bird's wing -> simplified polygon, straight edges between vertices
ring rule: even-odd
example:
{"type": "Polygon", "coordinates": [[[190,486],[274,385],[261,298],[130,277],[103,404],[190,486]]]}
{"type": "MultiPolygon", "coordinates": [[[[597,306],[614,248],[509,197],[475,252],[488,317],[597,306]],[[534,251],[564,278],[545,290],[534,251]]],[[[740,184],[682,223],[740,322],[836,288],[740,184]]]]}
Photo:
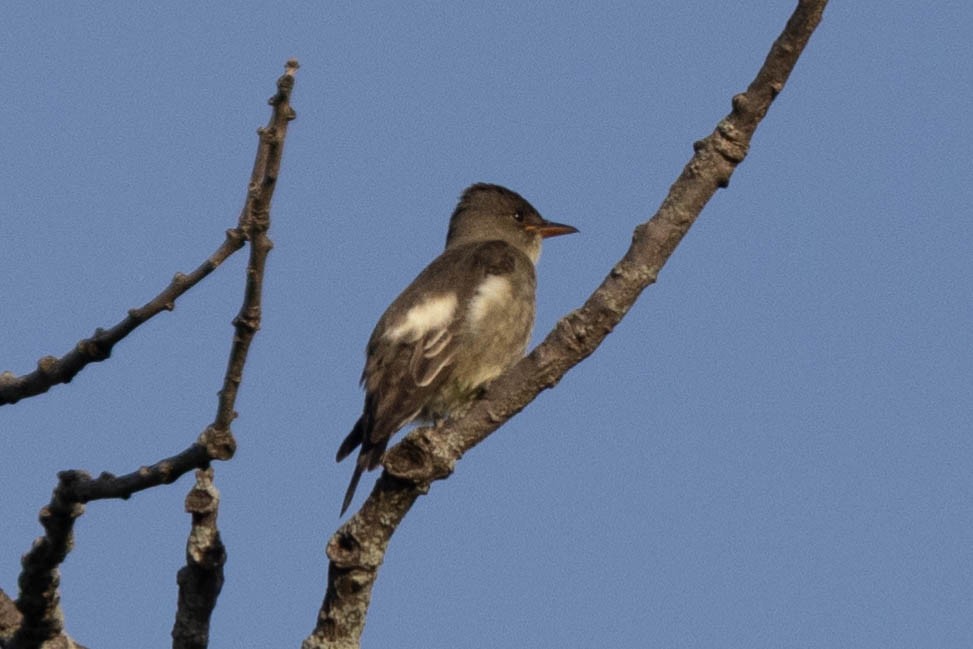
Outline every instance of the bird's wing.
{"type": "Polygon", "coordinates": [[[409,365],[409,374],[417,387],[425,387],[431,385],[444,369],[451,364],[456,352],[455,342],[457,337],[451,329],[456,329],[447,325],[431,329],[420,339],[411,345],[411,355],[409,365]]]}
{"type": "Polygon", "coordinates": [[[452,287],[434,284],[429,291],[417,292],[412,284],[390,307],[377,326],[368,345],[366,363],[361,380],[366,392],[362,446],[369,454],[368,469],[376,465],[391,435],[421,414],[426,403],[447,375],[456,352],[458,340],[455,322],[461,307],[458,294],[452,287]]]}

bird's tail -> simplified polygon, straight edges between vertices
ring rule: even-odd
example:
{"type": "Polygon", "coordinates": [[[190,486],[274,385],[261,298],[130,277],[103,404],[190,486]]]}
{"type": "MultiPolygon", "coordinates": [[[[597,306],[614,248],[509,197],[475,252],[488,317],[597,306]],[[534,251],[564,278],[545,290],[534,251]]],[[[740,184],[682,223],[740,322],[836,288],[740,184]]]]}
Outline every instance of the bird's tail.
{"type": "Polygon", "coordinates": [[[365,415],[362,415],[357,421],[353,428],[340,445],[336,455],[336,461],[340,462],[364,441],[365,415]]]}
{"type": "Polygon", "coordinates": [[[340,516],[343,516],[347,510],[353,498],[361,477],[365,469],[365,465],[362,460],[364,458],[360,456],[357,462],[349,485],[346,491],[341,509],[340,516]]]}
{"type": "Polygon", "coordinates": [[[374,430],[366,431],[369,426],[369,422],[363,413],[341,445],[336,455],[336,460],[340,462],[359,446],[361,447],[351,481],[345,495],[340,515],[344,515],[350,504],[362,475],[366,471],[375,469],[380,463],[392,432],[378,431],[374,430]],[[379,441],[372,441],[377,436],[379,441]]]}

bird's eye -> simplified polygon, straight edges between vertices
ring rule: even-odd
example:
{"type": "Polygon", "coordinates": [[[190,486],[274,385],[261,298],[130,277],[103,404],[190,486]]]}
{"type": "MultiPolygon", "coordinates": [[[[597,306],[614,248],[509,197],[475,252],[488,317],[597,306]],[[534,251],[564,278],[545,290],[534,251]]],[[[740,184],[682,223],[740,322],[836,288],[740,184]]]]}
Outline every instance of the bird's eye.
{"type": "Polygon", "coordinates": [[[523,222],[524,220],[524,213],[518,210],[513,215],[514,220],[518,222],[523,222]]]}

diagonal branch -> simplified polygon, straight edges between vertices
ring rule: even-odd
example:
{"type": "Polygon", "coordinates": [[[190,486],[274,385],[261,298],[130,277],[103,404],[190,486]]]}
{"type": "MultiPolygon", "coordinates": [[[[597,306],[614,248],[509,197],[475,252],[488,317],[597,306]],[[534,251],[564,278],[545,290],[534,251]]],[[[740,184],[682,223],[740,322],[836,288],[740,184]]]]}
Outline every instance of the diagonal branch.
{"type": "Polygon", "coordinates": [[[373,586],[391,536],[417,497],[427,491],[430,482],[448,477],[459,458],[531,402],[543,390],[555,386],[565,373],[592,353],[621,320],[644,289],[655,282],[659,272],[716,190],[727,186],[733,171],[746,156],[753,133],[787,80],[823,13],[827,0],[801,0],[747,91],[733,97],[732,112],[719,122],[713,133],[694,144],[695,154],[683,170],[655,215],[635,228],[631,247],[580,309],[565,316],[535,350],[504,375],[498,378],[464,416],[438,427],[416,429],[384,456],[384,471],[360,511],[335,532],[327,547],[330,562],[327,592],[312,635],[304,641],[303,649],[358,647],[373,586]]]}
{"type": "MultiPolygon", "coordinates": [[[[129,310],[125,318],[109,329],[98,328],[91,337],[80,340],[72,350],[60,357],[44,356],[37,361],[37,369],[23,376],[17,376],[10,371],[0,372],[0,406],[15,403],[21,399],[45,393],[55,385],[69,382],[88,364],[109,359],[113,346],[142,324],[164,310],[173,311],[177,299],[207,276],[248,241],[255,241],[254,235],[260,231],[266,232],[268,210],[278,170],[287,121],[293,118],[293,112],[287,103],[294,73],[298,66],[296,61],[289,61],[284,78],[290,79],[290,87],[279,91],[269,102],[275,106],[275,118],[289,111],[289,116],[271,120],[271,126],[260,131],[262,142],[255,162],[247,199],[237,227],[226,231],[226,239],[208,258],[189,274],[177,273],[167,287],[143,306],[129,310]],[[285,106],[287,111],[276,111],[279,106],[285,106]]],[[[244,323],[251,318],[246,315],[244,323]]]]}
{"type": "Polygon", "coordinates": [[[225,240],[208,258],[189,274],[177,273],[165,289],[141,307],[129,310],[125,318],[109,329],[98,328],[91,337],[79,341],[74,348],[60,358],[45,356],[38,360],[36,371],[18,377],[8,370],[0,374],[0,406],[15,403],[21,399],[45,393],[55,385],[69,382],[86,366],[90,363],[103,361],[109,357],[114,346],[143,323],[164,310],[170,311],[174,309],[176,299],[198,283],[224,262],[227,258],[245,245],[246,237],[239,227],[227,230],[225,240]]]}

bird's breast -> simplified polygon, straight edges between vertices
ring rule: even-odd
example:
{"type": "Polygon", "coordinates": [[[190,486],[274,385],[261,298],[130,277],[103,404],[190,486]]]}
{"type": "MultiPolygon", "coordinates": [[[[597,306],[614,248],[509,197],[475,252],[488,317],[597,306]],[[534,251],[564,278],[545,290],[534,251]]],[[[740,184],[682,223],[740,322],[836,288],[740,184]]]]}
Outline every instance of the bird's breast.
{"type": "Polygon", "coordinates": [[[474,389],[492,380],[522,357],[529,340],[534,318],[534,304],[533,285],[529,283],[514,283],[510,275],[490,275],[484,278],[473,294],[466,312],[463,337],[465,352],[458,357],[453,377],[462,389],[474,389]]]}

